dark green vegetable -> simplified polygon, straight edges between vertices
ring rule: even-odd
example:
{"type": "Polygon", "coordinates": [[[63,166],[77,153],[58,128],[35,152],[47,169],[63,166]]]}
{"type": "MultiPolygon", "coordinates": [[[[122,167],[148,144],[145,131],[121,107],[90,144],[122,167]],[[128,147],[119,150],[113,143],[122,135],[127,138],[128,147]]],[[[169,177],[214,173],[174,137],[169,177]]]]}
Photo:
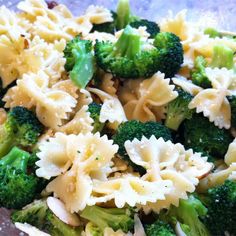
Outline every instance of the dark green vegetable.
{"type": "Polygon", "coordinates": [[[194,62],[194,68],[191,73],[192,81],[195,84],[203,88],[209,88],[211,87],[211,83],[206,74],[205,67],[206,69],[207,63],[207,62],[204,57],[200,56],[197,56],[194,62]]]}
{"type": "Polygon", "coordinates": [[[103,232],[106,227],[109,227],[116,231],[120,229],[124,232],[132,231],[134,226],[133,214],[130,209],[112,208],[104,208],[100,207],[93,205],[95,206],[86,206],[86,208],[81,212],[80,216],[90,221],[94,224],[98,226],[103,232]]]}
{"type": "Polygon", "coordinates": [[[225,129],[220,129],[217,127],[206,118],[198,114],[195,114],[190,120],[186,120],[184,123],[184,144],[186,148],[191,148],[196,151],[204,152],[211,155],[215,157],[219,157],[223,158],[225,154],[227,151],[229,145],[232,141],[233,139],[229,131],[225,129]]]}
{"type": "Polygon", "coordinates": [[[157,220],[157,221],[149,225],[146,225],[145,227],[145,231],[147,236],[174,236],[176,235],[173,229],[170,224],[160,220],[157,220]]]}
{"type": "Polygon", "coordinates": [[[231,235],[236,235],[236,223],[235,225],[236,219],[236,182],[231,180],[226,180],[224,184],[222,185],[208,190],[208,193],[204,200],[208,209],[208,212],[204,220],[211,233],[211,235],[218,236],[224,235],[226,231],[231,235]]]}
{"type": "Polygon", "coordinates": [[[155,47],[151,46],[148,50],[143,48],[143,42],[141,41],[141,37],[138,33],[137,30],[128,25],[124,30],[118,41],[114,44],[110,42],[96,42],[95,47],[95,54],[98,66],[105,71],[109,72],[118,77],[125,78],[129,78],[136,79],[142,77],[148,78],[158,71],[165,73],[166,77],[172,77],[179,70],[181,65],[183,61],[183,51],[182,46],[178,37],[174,34],[165,32],[157,34],[155,38],[154,45],[155,47]]]}
{"type": "Polygon", "coordinates": [[[94,102],[90,104],[89,105],[88,111],[90,112],[90,116],[94,121],[93,125],[94,129],[93,128],[93,133],[100,132],[101,132],[104,127],[105,124],[100,122],[99,120],[101,108],[101,104],[98,104],[94,102]]]}
{"type": "Polygon", "coordinates": [[[110,72],[114,75],[118,77],[125,78],[132,78],[134,79],[142,77],[149,77],[153,75],[158,69],[155,64],[157,57],[157,50],[154,46],[152,49],[146,50],[142,49],[141,37],[136,30],[128,25],[124,30],[118,41],[114,44],[110,42],[101,42],[97,41],[95,45],[95,54],[97,63],[99,67],[105,71],[110,72]]]}
{"type": "Polygon", "coordinates": [[[83,40],[78,36],[68,42],[64,51],[64,56],[66,59],[65,69],[69,72],[70,76],[70,79],[80,88],[85,88],[86,86],[92,78],[96,70],[95,61],[94,56],[92,50],[92,41],[88,40],[83,40]]]}
{"type": "Polygon", "coordinates": [[[160,29],[157,23],[144,19],[139,19],[141,20],[137,20],[130,23],[130,26],[134,28],[137,28],[145,26],[146,27],[146,31],[150,34],[150,38],[155,38],[155,37],[160,31],[160,29]]]}
{"type": "Polygon", "coordinates": [[[22,150],[16,147],[14,147],[9,153],[0,160],[0,206],[2,207],[13,208],[18,209],[29,203],[33,201],[37,191],[38,178],[36,176],[27,173],[27,166],[30,155],[29,153],[22,150]]]}
{"type": "Polygon", "coordinates": [[[236,128],[236,96],[230,96],[229,98],[228,96],[229,103],[230,101],[231,111],[231,126],[235,128],[236,128]]]}
{"type": "Polygon", "coordinates": [[[157,34],[154,41],[154,45],[158,50],[158,57],[156,61],[156,66],[158,70],[165,74],[166,77],[173,77],[179,70],[183,61],[183,48],[181,43],[179,37],[172,33],[166,32],[162,32],[158,34],[157,34]]]}
{"type": "Polygon", "coordinates": [[[178,97],[174,100],[169,103],[167,107],[167,113],[165,122],[165,126],[166,126],[171,129],[176,131],[179,127],[182,122],[186,119],[191,119],[192,116],[194,112],[194,109],[189,109],[188,106],[193,97],[192,95],[180,89],[178,89],[178,97]]]}
{"type": "Polygon", "coordinates": [[[40,123],[34,113],[23,107],[13,107],[7,114],[7,119],[4,124],[0,126],[0,157],[4,156],[5,155],[10,151],[13,146],[28,147],[32,147],[37,142],[38,138],[42,132],[43,131],[43,127],[41,123],[40,123]]]}

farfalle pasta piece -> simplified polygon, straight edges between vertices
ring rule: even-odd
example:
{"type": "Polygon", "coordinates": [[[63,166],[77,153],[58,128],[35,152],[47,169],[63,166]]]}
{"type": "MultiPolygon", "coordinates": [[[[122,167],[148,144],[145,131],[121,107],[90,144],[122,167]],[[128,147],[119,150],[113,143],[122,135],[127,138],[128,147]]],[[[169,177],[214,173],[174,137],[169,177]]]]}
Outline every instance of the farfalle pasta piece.
{"type": "Polygon", "coordinates": [[[107,73],[103,73],[105,74],[102,76],[101,82],[99,86],[100,89],[108,94],[112,96],[115,96],[117,91],[117,88],[115,86],[115,80],[114,82],[112,74],[107,73]]]}
{"type": "Polygon", "coordinates": [[[72,147],[67,148],[68,153],[70,151],[73,153],[69,156],[75,156],[71,169],[65,173],[59,176],[53,180],[49,183],[46,189],[48,192],[52,192],[59,198],[64,202],[68,210],[72,212],[77,212],[85,207],[90,196],[92,192],[93,184],[93,180],[97,179],[98,180],[105,181],[107,177],[111,172],[112,161],[111,161],[114,155],[118,150],[118,146],[113,144],[113,140],[108,140],[107,136],[100,137],[99,133],[94,134],[90,133],[85,134],[81,134],[74,136],[74,140],[71,142],[69,142],[72,147]]]}
{"type": "Polygon", "coordinates": [[[214,124],[220,128],[224,128],[229,129],[230,127],[231,114],[231,110],[229,102],[227,96],[235,94],[235,86],[236,76],[232,70],[228,70],[225,68],[220,69],[218,68],[206,68],[206,74],[212,84],[212,88],[206,89],[199,92],[193,99],[190,103],[188,108],[192,109],[196,108],[196,112],[198,113],[202,112],[204,116],[209,118],[210,122],[214,122],[214,124]]]}
{"type": "Polygon", "coordinates": [[[212,188],[221,185],[225,182],[225,180],[235,176],[236,170],[236,164],[235,162],[231,164],[229,165],[231,166],[221,166],[212,173],[210,174],[206,177],[201,180],[198,186],[198,191],[201,192],[205,192],[210,188],[212,188]]]}
{"type": "Polygon", "coordinates": [[[99,120],[100,122],[104,123],[107,121],[108,121],[112,124],[114,124],[114,128],[116,127],[123,122],[128,120],[127,119],[124,110],[119,100],[116,96],[112,96],[98,89],[94,88],[88,88],[89,91],[95,94],[101,99],[103,103],[101,108],[99,120]]]}
{"type": "Polygon", "coordinates": [[[93,205],[97,203],[103,203],[114,199],[115,204],[118,208],[122,208],[127,204],[133,207],[137,204],[144,204],[144,205],[148,202],[155,202],[161,199],[165,199],[165,195],[170,191],[171,183],[170,181],[159,180],[151,182],[143,180],[139,177],[137,177],[130,175],[124,175],[117,178],[111,178],[107,181],[93,180],[93,188],[92,195],[89,199],[87,203],[89,205],[93,205]]]}
{"type": "Polygon", "coordinates": [[[47,75],[42,71],[40,71],[36,74],[24,74],[22,79],[17,80],[17,86],[12,88],[8,92],[5,96],[3,100],[7,101],[7,104],[10,108],[14,105],[22,105],[29,108],[34,107],[36,107],[36,114],[41,123],[48,127],[55,129],[62,125],[62,121],[68,119],[68,113],[71,113],[73,108],[76,106],[76,100],[69,94],[61,90],[57,89],[52,89],[48,87],[49,83],[49,79],[47,75]],[[20,98],[19,94],[13,94],[12,90],[13,91],[23,94],[24,100],[16,101],[15,98],[20,98]],[[22,104],[23,101],[27,102],[30,101],[31,107],[29,107],[29,104],[22,104]],[[9,97],[9,93],[13,95],[13,97],[9,97]]]}
{"type": "Polygon", "coordinates": [[[96,24],[100,24],[108,22],[112,22],[113,20],[113,18],[111,12],[106,8],[102,6],[98,6],[90,5],[87,9],[85,13],[85,15],[89,18],[91,23],[96,24]]]}
{"type": "Polygon", "coordinates": [[[71,147],[76,148],[75,146],[69,144],[74,142],[74,136],[68,136],[62,133],[57,132],[54,137],[48,138],[45,139],[40,141],[38,145],[39,152],[37,154],[39,161],[36,162],[36,164],[39,168],[36,171],[37,176],[49,179],[53,177],[57,176],[66,172],[72,164],[73,161],[77,150],[73,151],[71,151],[71,147]]]}
{"type": "Polygon", "coordinates": [[[84,38],[84,39],[89,40],[91,40],[93,43],[94,45],[96,42],[96,40],[101,41],[109,41],[114,43],[118,40],[117,39],[113,34],[102,32],[94,31],[94,32],[87,34],[84,38]]]}
{"type": "Polygon", "coordinates": [[[154,202],[150,202],[143,206],[143,209],[147,212],[152,209],[157,212],[164,208],[168,208],[171,204],[178,206],[180,199],[187,199],[187,192],[194,192],[200,178],[209,172],[212,168],[212,164],[207,162],[199,153],[194,153],[191,149],[186,151],[182,144],[174,144],[170,141],[164,141],[162,137],[157,140],[153,135],[151,138],[142,137],[141,141],[135,139],[132,141],[125,141],[125,148],[132,162],[145,168],[148,172],[143,176],[141,177],[143,180],[153,182],[161,179],[172,183],[171,191],[165,195],[165,199],[154,202]]]}
{"type": "Polygon", "coordinates": [[[88,106],[86,105],[84,105],[75,115],[72,119],[72,120],[67,123],[59,128],[58,130],[67,134],[75,134],[92,132],[93,128],[93,125],[92,125],[94,121],[93,120],[90,116],[90,114],[88,111],[88,106]]]}
{"type": "MultiPolygon", "coordinates": [[[[174,90],[175,86],[170,84],[170,79],[165,79],[163,73],[158,72],[149,79],[143,80],[139,87],[138,91],[138,95],[137,99],[130,101],[124,105],[124,109],[129,120],[134,119],[140,120],[140,121],[144,122],[152,120],[156,122],[156,115],[152,112],[151,107],[162,107],[166,105],[171,101],[175,99],[179,94],[174,90]]],[[[165,114],[160,114],[161,118],[165,114]]]]}
{"type": "Polygon", "coordinates": [[[233,142],[230,144],[228,148],[227,153],[226,153],[224,158],[225,162],[228,166],[232,164],[232,163],[236,163],[236,137],[233,142]]]}

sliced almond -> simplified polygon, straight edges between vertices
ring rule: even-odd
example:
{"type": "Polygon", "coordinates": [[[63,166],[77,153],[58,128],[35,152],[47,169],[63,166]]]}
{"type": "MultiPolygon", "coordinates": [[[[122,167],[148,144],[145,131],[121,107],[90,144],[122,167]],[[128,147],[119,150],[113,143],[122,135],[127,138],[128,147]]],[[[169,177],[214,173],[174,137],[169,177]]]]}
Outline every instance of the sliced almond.
{"type": "Polygon", "coordinates": [[[48,197],[47,200],[47,204],[49,208],[60,220],[69,225],[75,227],[80,225],[80,221],[78,216],[74,213],[70,213],[66,208],[64,203],[58,199],[54,197],[48,197]]]}

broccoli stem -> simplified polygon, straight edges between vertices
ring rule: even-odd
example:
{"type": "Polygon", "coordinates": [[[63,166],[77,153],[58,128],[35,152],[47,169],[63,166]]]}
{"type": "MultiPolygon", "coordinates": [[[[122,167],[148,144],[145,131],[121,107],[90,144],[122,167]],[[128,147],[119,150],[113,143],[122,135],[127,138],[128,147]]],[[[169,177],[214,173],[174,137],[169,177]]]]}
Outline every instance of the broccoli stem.
{"type": "Polygon", "coordinates": [[[216,45],[213,49],[213,56],[212,61],[210,65],[212,67],[217,67],[222,68],[224,67],[228,69],[232,69],[234,65],[233,59],[234,57],[234,52],[228,47],[224,45],[216,45]]]}
{"type": "Polygon", "coordinates": [[[173,113],[169,114],[168,114],[165,121],[165,126],[173,130],[178,130],[178,129],[180,125],[184,120],[185,119],[184,112],[182,116],[181,114],[176,115],[173,113]]]}
{"type": "Polygon", "coordinates": [[[135,55],[139,53],[141,49],[141,40],[140,36],[136,31],[135,29],[129,26],[127,26],[124,30],[122,34],[114,46],[113,52],[111,56],[114,56],[118,55],[123,57],[125,56],[131,59],[132,59],[136,56],[135,55]]]}
{"type": "Polygon", "coordinates": [[[119,0],[117,7],[117,27],[118,29],[122,29],[129,23],[130,19],[130,5],[129,0],[119,0]]]}
{"type": "Polygon", "coordinates": [[[6,155],[11,149],[14,145],[14,141],[12,139],[8,138],[6,138],[0,145],[0,158],[6,155]]]}
{"type": "Polygon", "coordinates": [[[27,168],[27,163],[29,159],[30,155],[30,154],[16,147],[14,147],[9,153],[0,160],[0,165],[11,165],[11,167],[16,167],[18,169],[23,170],[21,171],[26,172],[27,168]]]}

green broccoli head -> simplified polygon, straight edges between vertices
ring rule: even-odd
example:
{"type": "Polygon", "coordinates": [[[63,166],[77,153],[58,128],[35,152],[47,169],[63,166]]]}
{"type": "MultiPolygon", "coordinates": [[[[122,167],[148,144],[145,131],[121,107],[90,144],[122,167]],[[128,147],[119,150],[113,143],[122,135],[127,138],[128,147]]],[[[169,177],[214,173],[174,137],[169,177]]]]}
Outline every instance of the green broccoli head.
{"type": "Polygon", "coordinates": [[[145,231],[147,236],[174,236],[176,235],[173,229],[169,223],[159,220],[157,220],[157,221],[149,225],[146,225],[145,227],[145,231]]]}
{"type": "Polygon", "coordinates": [[[168,211],[167,213],[161,214],[160,218],[164,218],[165,220],[171,224],[175,223],[178,221],[180,224],[182,229],[186,235],[191,236],[209,236],[209,232],[204,224],[201,220],[202,217],[206,216],[207,212],[207,209],[200,200],[196,198],[192,195],[191,194],[187,200],[185,200],[181,199],[178,207],[172,205],[168,211]]]}
{"type": "Polygon", "coordinates": [[[97,31],[99,32],[103,32],[107,33],[114,34],[116,30],[116,24],[117,14],[115,12],[111,11],[112,17],[113,17],[113,21],[111,22],[107,22],[100,24],[94,24],[92,29],[91,32],[97,31]]]}
{"type": "Polygon", "coordinates": [[[200,56],[197,56],[194,62],[194,67],[191,73],[192,82],[197,85],[203,88],[209,88],[211,87],[211,83],[206,74],[205,67],[206,69],[207,63],[207,62],[204,57],[200,56]]]}
{"type": "Polygon", "coordinates": [[[144,174],[145,170],[140,166],[138,166],[130,160],[129,156],[128,156],[124,145],[127,140],[133,141],[135,138],[139,140],[144,136],[149,139],[153,134],[157,139],[161,137],[165,140],[172,140],[171,133],[169,129],[161,124],[157,122],[153,122],[153,121],[143,123],[137,120],[132,120],[123,123],[119,126],[116,132],[113,136],[114,144],[118,144],[119,148],[118,153],[124,160],[128,161],[130,165],[134,168],[134,170],[139,172],[140,174],[144,174]]]}
{"type": "Polygon", "coordinates": [[[38,179],[34,175],[27,173],[27,165],[30,155],[29,153],[22,150],[16,147],[14,147],[9,153],[0,160],[0,203],[1,207],[13,208],[18,209],[31,202],[34,198],[36,194],[37,190],[38,179]]]}
{"type": "Polygon", "coordinates": [[[64,56],[66,59],[65,69],[69,72],[70,76],[70,79],[80,88],[85,88],[86,86],[92,78],[96,70],[95,62],[93,53],[92,48],[92,41],[88,40],[83,40],[78,36],[71,40],[72,41],[67,42],[66,48],[64,50],[64,56]]]}
{"type": "Polygon", "coordinates": [[[47,200],[35,200],[34,202],[24,207],[23,209],[14,211],[11,216],[11,220],[14,222],[19,222],[23,223],[27,222],[27,223],[32,225],[40,229],[43,229],[44,225],[45,225],[46,215],[48,208],[46,201],[47,200]]]}
{"type": "Polygon", "coordinates": [[[228,96],[229,103],[230,101],[231,111],[231,126],[235,128],[236,128],[236,96],[230,96],[229,98],[228,96]]]}
{"type": "Polygon", "coordinates": [[[192,95],[180,89],[178,89],[178,97],[174,100],[170,102],[167,106],[167,113],[165,122],[165,126],[166,126],[171,129],[176,131],[179,127],[182,122],[186,119],[191,119],[192,115],[193,115],[194,111],[193,109],[189,109],[188,106],[193,97],[192,95]]]}
{"type": "Polygon", "coordinates": [[[99,227],[102,231],[103,232],[106,227],[109,227],[116,231],[120,229],[124,232],[132,231],[134,226],[133,213],[132,211],[128,209],[108,208],[104,208],[96,206],[86,206],[86,208],[81,212],[80,216],[88,220],[99,227]]]}
{"type": "Polygon", "coordinates": [[[98,104],[94,102],[90,104],[89,105],[88,112],[90,113],[90,117],[94,120],[93,127],[94,127],[93,129],[93,133],[100,132],[101,132],[104,127],[105,124],[100,122],[99,120],[101,108],[101,104],[98,104]]]}
{"type": "Polygon", "coordinates": [[[160,31],[160,29],[157,23],[144,19],[139,19],[141,20],[137,20],[130,23],[130,26],[134,28],[144,27],[144,26],[146,27],[146,31],[150,34],[150,38],[155,38],[155,37],[160,31]]]}
{"type": "Polygon", "coordinates": [[[234,53],[232,49],[225,45],[217,45],[213,47],[213,53],[212,60],[210,64],[210,66],[214,68],[215,67],[222,68],[224,67],[228,69],[232,69],[234,65],[234,60],[233,62],[234,57],[234,53]]]}
{"type": "Polygon", "coordinates": [[[28,147],[32,147],[37,141],[39,136],[42,132],[43,131],[43,127],[41,123],[40,123],[34,113],[23,107],[18,106],[11,109],[8,113],[6,122],[2,125],[0,127],[0,157],[4,156],[6,154],[10,151],[13,146],[28,147]]]}
{"type": "Polygon", "coordinates": [[[236,213],[235,215],[236,209],[236,182],[231,180],[226,180],[223,185],[213,188],[208,190],[208,195],[203,199],[206,201],[206,205],[208,209],[208,212],[204,220],[212,235],[225,235],[225,232],[227,232],[231,235],[236,235],[236,213]]]}
{"type": "Polygon", "coordinates": [[[98,66],[105,71],[109,72],[118,77],[125,78],[130,78],[134,79],[142,77],[149,77],[153,75],[158,69],[155,62],[157,57],[157,50],[154,46],[150,49],[144,50],[142,47],[143,44],[141,40],[141,36],[138,34],[137,30],[128,25],[124,30],[122,34],[116,43],[107,42],[101,42],[97,41],[95,45],[95,55],[98,66]]]}
{"type": "Polygon", "coordinates": [[[173,77],[179,70],[183,61],[183,48],[181,43],[179,37],[172,33],[166,32],[162,32],[158,34],[157,34],[154,41],[154,45],[158,50],[158,56],[156,60],[156,65],[159,71],[163,73],[165,73],[166,77],[173,77]]]}
{"type": "Polygon", "coordinates": [[[51,236],[60,236],[58,235],[67,236],[76,236],[81,235],[82,229],[81,227],[73,227],[63,222],[57,217],[48,209],[46,213],[44,230],[48,232],[51,236]]]}
{"type": "Polygon", "coordinates": [[[195,151],[206,153],[215,157],[219,157],[223,158],[227,150],[229,145],[233,139],[229,131],[225,129],[220,129],[217,127],[206,118],[198,114],[194,114],[192,119],[184,121],[184,144],[186,148],[191,148],[195,151]]]}

